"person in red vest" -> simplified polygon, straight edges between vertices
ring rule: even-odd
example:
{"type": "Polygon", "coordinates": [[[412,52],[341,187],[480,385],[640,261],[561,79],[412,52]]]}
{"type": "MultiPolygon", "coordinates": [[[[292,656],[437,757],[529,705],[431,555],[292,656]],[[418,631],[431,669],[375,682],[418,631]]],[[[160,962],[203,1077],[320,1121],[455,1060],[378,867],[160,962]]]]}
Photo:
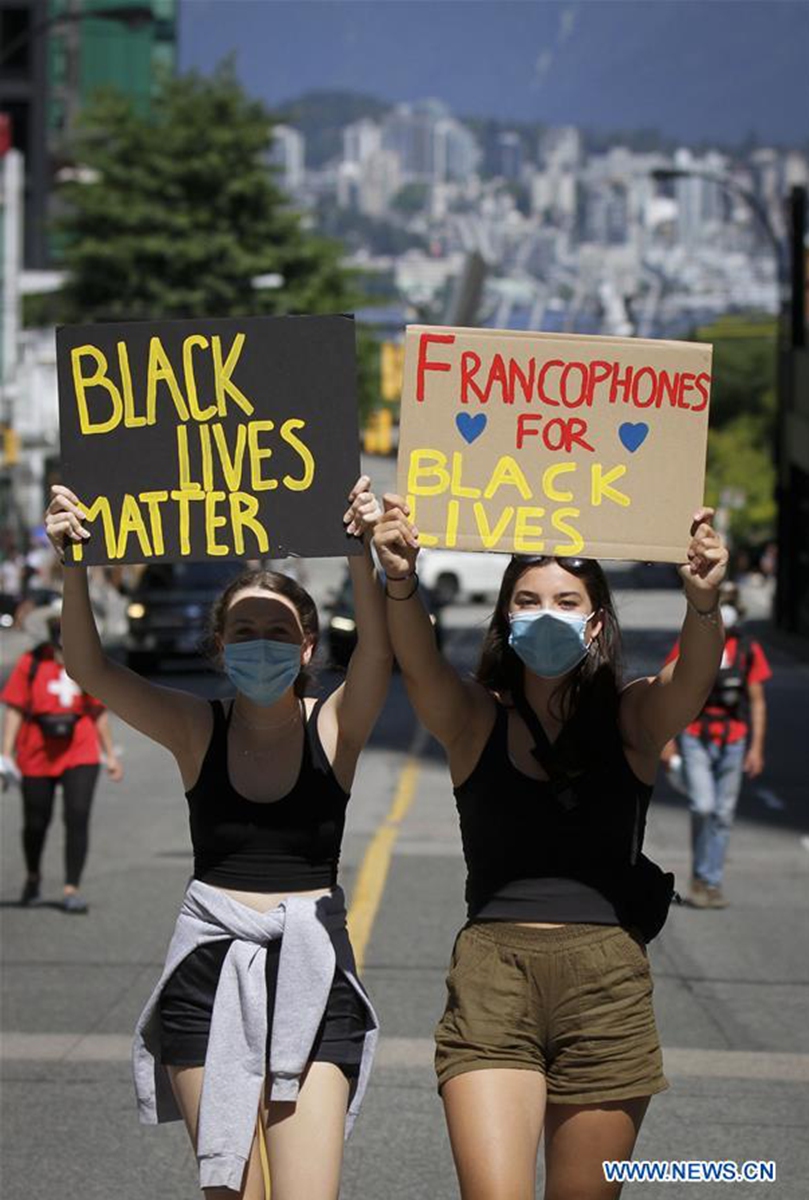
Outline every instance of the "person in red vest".
{"type": "Polygon", "coordinates": [[[21,783],[23,802],[23,849],[28,873],[19,902],[25,907],[41,903],[40,863],[52,817],[57,786],[62,785],[65,831],[65,880],[62,904],[65,913],[85,914],[89,907],[78,890],[88,850],[90,813],[100,769],[100,745],[103,749],[110,778],[117,783],[124,774],[113,747],[106,710],[102,704],[79,687],[66,673],[61,648],[61,602],[55,602],[42,611],[48,638],[20,656],[0,695],[0,702],[7,706],[3,724],[1,772],[4,782],[14,778],[21,783]]]}
{"type": "MultiPolygon", "coordinates": [[[[720,590],[721,613],[726,632],[725,648],[715,685],[699,717],[687,727],[678,740],[667,743],[661,757],[670,768],[681,755],[684,785],[690,802],[692,841],[692,874],[690,902],[696,908],[723,908],[728,905],[723,890],[723,867],[744,774],[753,779],[763,772],[766,722],[766,703],[763,685],[772,673],[760,643],[746,636],[742,625],[743,611],[736,583],[728,582],[720,590]]],[[[666,661],[671,663],[680,653],[676,643],[666,661]]]]}

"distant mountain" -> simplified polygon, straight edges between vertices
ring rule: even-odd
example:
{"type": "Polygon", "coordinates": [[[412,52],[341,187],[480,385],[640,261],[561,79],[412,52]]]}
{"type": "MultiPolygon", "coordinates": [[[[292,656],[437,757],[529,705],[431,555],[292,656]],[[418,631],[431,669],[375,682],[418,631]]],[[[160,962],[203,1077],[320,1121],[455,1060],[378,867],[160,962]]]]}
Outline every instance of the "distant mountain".
{"type": "MultiPolygon", "coordinates": [[[[313,90],[281,103],[274,111],[275,118],[293,126],[306,135],[306,163],[309,168],[319,168],[342,155],[342,129],[350,123],[365,118],[379,121],[394,105],[371,95],[346,91],[313,90]]],[[[475,133],[483,151],[482,171],[485,176],[497,172],[498,136],[505,131],[514,131],[520,136],[526,161],[536,161],[538,141],[547,124],[536,121],[517,121],[479,116],[460,116],[461,120],[475,133]]],[[[598,153],[621,144],[636,153],[671,152],[683,142],[652,128],[607,131],[584,128],[581,132],[585,153],[598,153]]],[[[755,147],[756,139],[749,135],[745,141],[733,145],[710,142],[713,147],[731,153],[748,152],[755,147]]]]}

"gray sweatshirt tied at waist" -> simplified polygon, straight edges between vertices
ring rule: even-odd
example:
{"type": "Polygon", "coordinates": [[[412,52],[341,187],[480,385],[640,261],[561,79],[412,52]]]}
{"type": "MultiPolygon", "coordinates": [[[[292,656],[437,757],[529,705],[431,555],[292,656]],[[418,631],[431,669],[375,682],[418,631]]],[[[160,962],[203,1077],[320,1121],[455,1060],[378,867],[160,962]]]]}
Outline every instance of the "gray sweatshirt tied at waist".
{"type": "Polygon", "coordinates": [[[133,1047],[133,1067],[140,1122],[151,1125],[181,1118],[166,1069],[161,1062],[161,1026],[158,1001],[163,987],[181,962],[197,947],[220,939],[233,939],[222,965],[213,1008],[199,1117],[197,1154],[201,1188],[224,1187],[239,1191],[251,1147],[266,1068],[267,1017],[266,948],[273,939],[281,939],[276,992],[270,1039],[270,1100],[294,1102],[324,1013],[337,966],[355,988],[368,1013],[360,1072],[347,1112],[346,1137],[352,1128],[366,1088],[378,1036],[378,1019],[358,978],[346,927],[345,895],[340,887],[323,898],[291,896],[263,915],[217,889],[194,879],[187,889],[162,974],[138,1022],[133,1047]]]}

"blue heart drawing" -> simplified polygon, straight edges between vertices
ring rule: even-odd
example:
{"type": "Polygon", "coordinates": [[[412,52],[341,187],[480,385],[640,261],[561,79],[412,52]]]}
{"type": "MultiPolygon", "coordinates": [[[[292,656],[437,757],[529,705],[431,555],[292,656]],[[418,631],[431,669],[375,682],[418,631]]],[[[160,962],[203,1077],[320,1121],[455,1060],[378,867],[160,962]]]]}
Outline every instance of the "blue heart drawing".
{"type": "Polygon", "coordinates": [[[620,426],[618,431],[620,440],[626,449],[633,453],[640,447],[645,440],[649,431],[649,427],[647,423],[640,422],[638,423],[624,423],[620,426]]]}
{"type": "Polygon", "coordinates": [[[484,431],[487,423],[487,416],[482,413],[473,416],[465,412],[461,412],[456,417],[456,425],[459,431],[466,442],[470,444],[476,440],[484,431]]]}

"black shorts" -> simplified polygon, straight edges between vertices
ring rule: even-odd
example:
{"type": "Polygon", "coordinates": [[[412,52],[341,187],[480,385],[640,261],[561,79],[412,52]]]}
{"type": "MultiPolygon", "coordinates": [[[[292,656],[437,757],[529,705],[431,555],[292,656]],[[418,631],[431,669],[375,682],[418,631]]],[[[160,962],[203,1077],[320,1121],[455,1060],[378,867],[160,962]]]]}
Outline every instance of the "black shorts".
{"type": "MultiPolygon", "coordinates": [[[[187,956],[166,982],[159,1001],[162,1039],[161,1063],[166,1066],[204,1066],[216,989],[224,958],[231,944],[231,940],[219,940],[198,947],[187,956]]],[[[334,1063],[352,1080],[358,1076],[367,1025],[367,1010],[356,990],[342,972],[336,970],[323,1019],[316,1034],[309,1060],[334,1063]]],[[[269,1069],[271,1022],[274,1006],[281,942],[277,939],[268,944],[266,958],[268,1018],[267,1059],[269,1069]]]]}

